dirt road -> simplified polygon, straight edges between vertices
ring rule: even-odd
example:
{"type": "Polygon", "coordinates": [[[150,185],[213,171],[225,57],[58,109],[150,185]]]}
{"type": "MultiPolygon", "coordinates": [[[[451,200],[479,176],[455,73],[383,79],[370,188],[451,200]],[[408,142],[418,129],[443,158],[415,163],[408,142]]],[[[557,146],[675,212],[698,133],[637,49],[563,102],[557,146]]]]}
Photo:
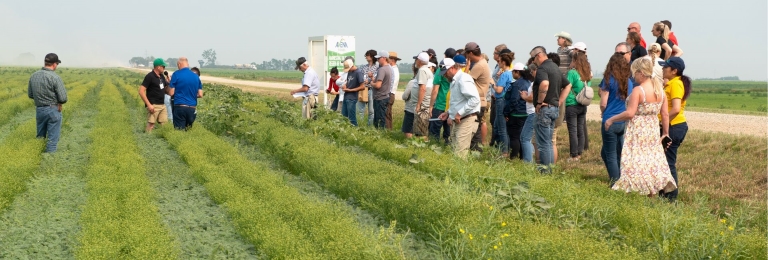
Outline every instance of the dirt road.
{"type": "MultiPolygon", "coordinates": [[[[690,129],[696,129],[705,131],[720,132],[732,134],[739,134],[763,137],[768,137],[768,116],[735,115],[731,114],[725,114],[685,111],[686,117],[690,129]]],[[[250,87],[281,89],[295,89],[299,87],[298,84],[253,81],[224,78],[208,76],[201,76],[202,82],[224,84],[246,89],[250,87]]],[[[599,105],[593,104],[588,109],[587,120],[601,121],[599,105]]],[[[396,97],[399,101],[402,93],[397,93],[396,97]]],[[[149,70],[139,70],[145,73],[149,70]]]]}

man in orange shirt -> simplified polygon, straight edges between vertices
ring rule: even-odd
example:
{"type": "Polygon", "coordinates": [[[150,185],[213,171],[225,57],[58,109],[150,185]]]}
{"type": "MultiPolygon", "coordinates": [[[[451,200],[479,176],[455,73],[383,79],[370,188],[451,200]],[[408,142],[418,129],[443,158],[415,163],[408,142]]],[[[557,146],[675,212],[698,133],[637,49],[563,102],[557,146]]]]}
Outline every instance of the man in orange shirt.
{"type": "Polygon", "coordinates": [[[628,33],[631,32],[635,32],[639,34],[640,36],[640,45],[645,49],[647,49],[646,43],[641,33],[641,28],[640,24],[636,22],[632,22],[628,27],[627,29],[628,33]]]}

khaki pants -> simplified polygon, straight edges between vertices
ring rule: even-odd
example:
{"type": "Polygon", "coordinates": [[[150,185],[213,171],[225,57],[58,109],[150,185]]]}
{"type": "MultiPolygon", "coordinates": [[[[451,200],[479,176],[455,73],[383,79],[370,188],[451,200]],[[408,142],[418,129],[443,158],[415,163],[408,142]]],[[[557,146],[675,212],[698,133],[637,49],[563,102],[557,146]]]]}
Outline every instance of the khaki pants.
{"type": "Polygon", "coordinates": [[[473,115],[466,118],[461,118],[461,123],[454,123],[451,127],[452,132],[451,135],[451,143],[453,147],[455,154],[461,158],[466,158],[469,150],[472,138],[478,129],[479,123],[477,120],[478,119],[476,115],[473,115]]]}
{"type": "Polygon", "coordinates": [[[392,128],[392,110],[395,99],[395,95],[390,93],[389,97],[389,101],[387,105],[387,108],[385,118],[385,128],[389,130],[393,129],[392,128]]]}
{"type": "Polygon", "coordinates": [[[304,97],[303,103],[302,106],[302,117],[305,119],[312,119],[314,114],[314,109],[316,108],[317,100],[317,96],[311,95],[313,96],[308,97],[304,97]]]}
{"type": "Polygon", "coordinates": [[[155,112],[153,113],[149,113],[148,111],[148,123],[149,123],[153,124],[158,123],[162,124],[167,122],[168,120],[168,116],[166,108],[167,107],[163,104],[157,105],[153,105],[155,112]]]}

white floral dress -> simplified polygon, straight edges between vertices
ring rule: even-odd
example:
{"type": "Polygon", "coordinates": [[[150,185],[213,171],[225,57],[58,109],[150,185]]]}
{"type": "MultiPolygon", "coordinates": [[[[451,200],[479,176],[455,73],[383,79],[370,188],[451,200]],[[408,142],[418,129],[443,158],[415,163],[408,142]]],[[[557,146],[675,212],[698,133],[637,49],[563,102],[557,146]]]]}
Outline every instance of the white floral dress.
{"type": "Polygon", "coordinates": [[[653,103],[648,103],[643,88],[638,86],[643,96],[643,102],[638,105],[638,109],[633,119],[629,120],[626,127],[620,165],[621,175],[618,181],[614,184],[613,189],[628,192],[637,192],[643,195],[656,194],[660,191],[670,192],[678,188],[672,176],[667,162],[659,133],[659,121],[658,116],[663,102],[653,103]]]}

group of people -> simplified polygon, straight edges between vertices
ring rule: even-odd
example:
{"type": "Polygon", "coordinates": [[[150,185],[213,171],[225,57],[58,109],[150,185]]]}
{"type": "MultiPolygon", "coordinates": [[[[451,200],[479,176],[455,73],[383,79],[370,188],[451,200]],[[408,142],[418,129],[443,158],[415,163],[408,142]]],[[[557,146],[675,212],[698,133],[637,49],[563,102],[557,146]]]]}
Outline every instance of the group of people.
{"type": "Polygon", "coordinates": [[[153,62],[153,69],[145,77],[139,88],[138,93],[146,107],[147,111],[147,125],[145,131],[150,132],[155,128],[156,124],[164,124],[170,119],[176,129],[185,130],[192,126],[196,118],[196,113],[197,99],[203,97],[202,84],[200,78],[200,70],[195,67],[190,69],[187,57],[180,57],[177,62],[177,66],[178,70],[171,75],[165,70],[167,65],[165,61],[161,58],[156,58],[153,62]]]}
{"type": "MultiPolygon", "coordinates": [[[[470,150],[481,151],[483,147],[494,147],[505,158],[536,162],[541,173],[551,173],[551,167],[557,159],[556,130],[564,121],[568,129],[569,163],[578,162],[589,145],[586,123],[586,114],[594,93],[590,83],[593,77],[585,42],[573,42],[569,32],[556,33],[558,51],[548,53],[544,46],[536,46],[529,53],[530,57],[525,63],[515,62],[515,53],[502,43],[494,48],[493,57],[497,64],[493,69],[488,65],[489,58],[476,42],[469,42],[461,49],[447,48],[440,63],[433,48],[414,56],[413,76],[401,94],[406,106],[401,131],[408,137],[438,140],[452,146],[456,155],[465,158],[470,150]],[[489,125],[492,129],[490,141],[487,138],[489,125]]],[[[676,200],[678,183],[676,164],[677,152],[687,133],[684,111],[685,103],[691,92],[691,79],[683,75],[685,64],[681,57],[683,52],[671,30],[671,23],[665,20],[654,24],[652,30],[656,42],[647,47],[638,22],[629,24],[626,40],[618,44],[606,67],[599,90],[602,120],[601,131],[603,142],[601,156],[606,166],[612,189],[652,196],[660,194],[671,200],[676,200]]],[[[356,127],[358,115],[368,109],[369,125],[379,128],[392,129],[392,108],[399,79],[396,63],[401,60],[394,52],[369,50],[365,54],[367,64],[357,67],[352,56],[343,61],[343,72],[333,67],[327,93],[337,94],[331,109],[339,110],[356,127]]],[[[305,92],[303,112],[305,118],[312,118],[311,110],[316,107],[320,83],[317,74],[302,57],[297,62],[297,68],[305,73],[301,87],[290,94],[305,92]]]]}

